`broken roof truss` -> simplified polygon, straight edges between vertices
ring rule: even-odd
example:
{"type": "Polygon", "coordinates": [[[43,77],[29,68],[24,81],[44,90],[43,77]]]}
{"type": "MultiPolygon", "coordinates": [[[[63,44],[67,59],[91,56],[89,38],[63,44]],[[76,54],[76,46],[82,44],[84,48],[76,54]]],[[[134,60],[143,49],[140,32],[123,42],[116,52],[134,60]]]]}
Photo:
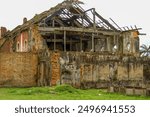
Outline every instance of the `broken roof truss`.
{"type": "Polygon", "coordinates": [[[70,1],[65,1],[65,5],[64,3],[60,4],[60,7],[56,7],[55,12],[52,14],[50,14],[42,20],[42,21],[39,25],[39,26],[43,26],[47,27],[49,26],[53,27],[70,27],[70,26],[82,28],[92,28],[92,26],[95,30],[96,28],[102,30],[103,30],[120,31],[117,29],[105,19],[95,11],[95,8],[92,8],[85,11],[79,4],[78,2],[71,2],[70,4],[70,1]],[[57,22],[55,26],[53,25],[53,21],[57,22]]]}

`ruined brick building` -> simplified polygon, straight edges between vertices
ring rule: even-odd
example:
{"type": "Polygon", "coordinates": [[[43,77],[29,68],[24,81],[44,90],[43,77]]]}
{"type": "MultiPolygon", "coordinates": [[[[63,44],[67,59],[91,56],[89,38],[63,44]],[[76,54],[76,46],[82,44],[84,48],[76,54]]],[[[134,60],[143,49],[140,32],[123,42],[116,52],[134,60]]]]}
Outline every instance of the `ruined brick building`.
{"type": "Polygon", "coordinates": [[[3,26],[0,31],[2,36],[0,40],[0,86],[15,86],[19,87],[40,86],[50,86],[67,83],[76,87],[91,88],[108,88],[112,91],[126,92],[128,94],[144,94],[148,93],[150,87],[149,80],[150,71],[147,66],[149,62],[149,59],[140,57],[139,48],[139,42],[140,28],[135,27],[125,27],[121,28],[112,20],[113,25],[105,19],[93,8],[85,10],[81,7],[82,2],[75,0],[67,0],[40,14],[36,14],[29,22],[26,17],[23,20],[23,24],[18,26],[11,31],[7,31],[3,26]],[[145,68],[147,72],[143,72],[145,68]],[[146,63],[146,68],[144,67],[146,63]]]}

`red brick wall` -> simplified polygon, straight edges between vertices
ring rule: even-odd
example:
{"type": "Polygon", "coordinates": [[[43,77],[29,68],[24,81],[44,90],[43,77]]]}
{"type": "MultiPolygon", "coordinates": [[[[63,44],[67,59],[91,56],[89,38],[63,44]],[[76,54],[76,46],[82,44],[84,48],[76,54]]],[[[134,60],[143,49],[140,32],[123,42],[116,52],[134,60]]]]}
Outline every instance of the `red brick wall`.
{"type": "Polygon", "coordinates": [[[25,31],[21,33],[17,36],[16,41],[17,39],[16,43],[17,41],[16,48],[17,52],[27,52],[28,50],[28,31],[25,31]],[[18,42],[19,44],[19,51],[18,48],[18,42]],[[25,46],[25,42],[26,40],[26,44],[25,46]]]}
{"type": "MultiPolygon", "coordinates": [[[[28,31],[25,31],[21,33],[16,37],[16,51],[19,52],[27,52],[28,50],[28,31]],[[19,44],[19,51],[18,48],[18,42],[19,44]],[[26,42],[26,47],[25,44],[25,40],[26,42]]],[[[3,45],[0,50],[0,52],[11,52],[12,51],[12,47],[11,40],[7,40],[3,45]]]]}
{"type": "Polygon", "coordinates": [[[58,82],[60,81],[60,76],[61,78],[60,73],[60,64],[59,63],[60,53],[52,53],[50,60],[51,58],[51,68],[52,66],[51,75],[52,75],[51,78],[51,86],[55,86],[57,83],[58,82]]]}
{"type": "Polygon", "coordinates": [[[0,30],[0,39],[7,31],[8,30],[4,27],[1,27],[0,30]]]}

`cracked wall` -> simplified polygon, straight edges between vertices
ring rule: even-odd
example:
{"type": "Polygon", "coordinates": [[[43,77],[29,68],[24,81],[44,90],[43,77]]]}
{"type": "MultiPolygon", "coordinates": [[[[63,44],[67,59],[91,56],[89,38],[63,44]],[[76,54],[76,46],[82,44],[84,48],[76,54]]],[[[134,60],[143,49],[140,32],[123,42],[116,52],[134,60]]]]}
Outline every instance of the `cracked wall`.
{"type": "MultiPolygon", "coordinates": [[[[78,86],[83,87],[81,86],[88,88],[104,88],[108,87],[114,83],[111,82],[115,82],[115,85],[119,85],[116,83],[122,82],[122,85],[127,86],[140,86],[136,83],[134,83],[134,81],[138,81],[136,82],[142,81],[144,77],[143,74],[143,65],[140,60],[137,59],[133,57],[125,57],[121,58],[121,56],[109,55],[99,55],[95,53],[88,53],[72,52],[68,52],[66,53],[61,53],[61,58],[64,62],[65,63],[61,65],[61,79],[63,83],[74,85],[78,84],[77,88],[78,86]],[[125,81],[132,81],[132,83],[129,82],[129,83],[125,81]]],[[[143,84],[139,85],[142,86],[142,85],[143,84]]]]}

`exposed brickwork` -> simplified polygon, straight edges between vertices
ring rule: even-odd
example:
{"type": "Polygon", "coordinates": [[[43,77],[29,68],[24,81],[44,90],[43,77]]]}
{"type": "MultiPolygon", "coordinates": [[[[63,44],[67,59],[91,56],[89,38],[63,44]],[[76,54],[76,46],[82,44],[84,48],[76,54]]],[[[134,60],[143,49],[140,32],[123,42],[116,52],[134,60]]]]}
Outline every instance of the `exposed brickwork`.
{"type": "Polygon", "coordinates": [[[40,57],[39,54],[27,53],[0,53],[0,86],[3,87],[15,87],[13,86],[19,87],[42,86],[53,86],[61,83],[64,84],[69,84],[76,87],[81,88],[79,87],[86,88],[104,88],[113,87],[113,89],[109,89],[109,91],[113,92],[121,92],[125,93],[129,95],[146,95],[146,88],[150,87],[149,83],[144,81],[143,70],[143,65],[139,60],[135,60],[132,58],[121,58],[113,56],[101,55],[97,56],[89,53],[87,54],[83,53],[75,53],[71,52],[71,53],[50,52],[46,58],[42,57],[47,53],[40,57]],[[131,61],[125,61],[129,59],[131,61]]]}
{"type": "Polygon", "coordinates": [[[51,58],[51,76],[52,74],[51,79],[51,84],[52,86],[57,84],[58,81],[60,81],[60,62],[59,64],[60,53],[54,53],[56,52],[52,53],[50,60],[51,58]]]}
{"type": "Polygon", "coordinates": [[[0,53],[0,86],[4,86],[13,87],[13,86],[18,87],[23,87],[36,86],[36,82],[37,68],[37,55],[29,53],[0,53]]]}
{"type": "Polygon", "coordinates": [[[32,51],[37,51],[38,50],[43,49],[43,39],[38,30],[38,26],[34,25],[32,27],[32,40],[33,46],[31,48],[32,51]]]}
{"type": "Polygon", "coordinates": [[[0,38],[4,37],[3,36],[7,31],[8,30],[4,27],[0,27],[0,38]]]}

